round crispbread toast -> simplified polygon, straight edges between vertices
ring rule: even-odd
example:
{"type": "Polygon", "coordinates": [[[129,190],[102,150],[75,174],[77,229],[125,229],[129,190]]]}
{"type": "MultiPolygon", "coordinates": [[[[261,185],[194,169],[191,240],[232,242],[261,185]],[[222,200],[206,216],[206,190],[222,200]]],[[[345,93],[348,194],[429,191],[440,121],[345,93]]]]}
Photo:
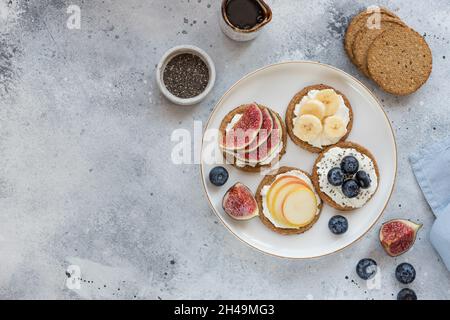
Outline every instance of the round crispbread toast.
{"type": "MultiPolygon", "coordinates": [[[[371,15],[375,13],[371,11],[363,10],[352,19],[348,26],[345,34],[344,43],[344,47],[347,54],[353,63],[354,62],[354,58],[352,49],[353,43],[357,34],[361,29],[361,28],[365,27],[367,22],[367,18],[371,15]]],[[[393,13],[385,8],[381,7],[380,12],[381,18],[385,17],[398,18],[398,16],[393,13]]]]}
{"type": "Polygon", "coordinates": [[[382,33],[390,28],[394,26],[406,26],[400,19],[388,17],[383,17],[380,22],[380,28],[376,28],[370,29],[365,26],[360,29],[354,39],[352,47],[352,51],[355,65],[367,76],[370,76],[367,67],[367,53],[372,42],[382,33]]]}
{"type": "MultiPolygon", "coordinates": [[[[286,153],[287,135],[286,129],[282,120],[279,114],[271,109],[267,107],[260,104],[257,104],[259,108],[263,108],[268,109],[272,117],[277,117],[281,127],[281,141],[283,145],[282,148],[278,154],[270,163],[261,165],[259,163],[254,166],[249,165],[241,166],[236,165],[236,158],[222,150],[223,156],[226,162],[241,170],[249,172],[258,172],[265,169],[269,168],[280,160],[282,156],[286,153]]],[[[219,128],[219,139],[225,135],[225,131],[226,127],[231,121],[236,114],[243,113],[248,104],[237,107],[229,112],[223,119],[219,128]]]]}
{"type": "Polygon", "coordinates": [[[322,152],[323,148],[319,148],[312,145],[307,142],[302,140],[296,136],[293,131],[293,120],[295,117],[294,111],[297,104],[301,101],[303,97],[307,95],[309,91],[314,90],[333,89],[337,94],[342,96],[345,104],[349,110],[349,121],[347,125],[347,133],[337,142],[344,141],[348,136],[352,128],[353,122],[353,113],[351,105],[349,101],[345,95],[339,91],[330,86],[322,84],[317,84],[306,87],[296,94],[291,100],[286,111],[285,120],[285,124],[289,135],[292,141],[297,145],[311,152],[316,153],[322,152]]]}
{"type": "Polygon", "coordinates": [[[367,54],[367,64],[369,73],[372,79],[386,92],[397,95],[407,95],[412,93],[419,89],[428,79],[432,70],[432,54],[428,45],[421,35],[408,27],[402,26],[396,26],[387,30],[377,37],[372,43],[367,54]]]}
{"type": "MultiPolygon", "coordinates": [[[[336,209],[343,211],[351,211],[359,208],[357,208],[346,206],[341,205],[332,200],[329,196],[321,191],[319,184],[319,179],[317,169],[317,165],[321,160],[326,152],[332,148],[336,147],[345,148],[352,148],[365,155],[371,159],[374,165],[375,172],[377,176],[378,183],[376,188],[378,189],[380,178],[378,166],[376,161],[374,157],[370,151],[364,147],[360,145],[353,142],[342,142],[335,145],[331,146],[326,149],[319,155],[314,164],[312,171],[312,181],[317,192],[322,200],[328,204],[336,209]]],[[[366,203],[371,199],[376,192],[376,189],[369,199],[367,199],[366,203]]]]}
{"type": "MultiPolygon", "coordinates": [[[[323,205],[322,201],[319,206],[319,213],[315,216],[314,220],[307,225],[298,229],[282,228],[277,227],[265,216],[263,212],[263,208],[261,192],[264,186],[272,184],[275,180],[277,175],[293,170],[297,170],[303,173],[309,177],[312,182],[311,176],[306,172],[302,170],[292,167],[283,166],[273,172],[270,173],[263,178],[258,187],[255,196],[256,200],[258,204],[259,212],[259,217],[263,224],[273,231],[280,234],[285,235],[301,234],[308,230],[316,223],[319,218],[323,205]]],[[[317,189],[312,191],[317,192],[317,189]]]]}

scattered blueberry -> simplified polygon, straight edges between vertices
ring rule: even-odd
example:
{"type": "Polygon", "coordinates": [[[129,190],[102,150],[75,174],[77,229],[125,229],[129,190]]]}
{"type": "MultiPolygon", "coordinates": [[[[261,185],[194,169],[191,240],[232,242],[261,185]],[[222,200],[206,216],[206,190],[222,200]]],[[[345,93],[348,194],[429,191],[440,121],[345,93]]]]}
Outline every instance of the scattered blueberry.
{"type": "Polygon", "coordinates": [[[358,171],[355,176],[355,178],[361,188],[366,189],[370,187],[371,181],[370,176],[364,171],[358,171]]]}
{"type": "Polygon", "coordinates": [[[212,169],[209,174],[209,178],[212,184],[216,185],[217,186],[221,186],[225,184],[227,182],[229,175],[227,171],[224,167],[220,166],[217,166],[212,169]]]}
{"type": "Polygon", "coordinates": [[[400,291],[399,292],[397,296],[397,300],[417,300],[417,296],[415,292],[411,289],[407,288],[405,288],[400,291]]]}
{"type": "Polygon", "coordinates": [[[329,220],[328,226],[332,233],[335,234],[342,234],[346,232],[348,228],[348,223],[347,219],[344,216],[338,215],[334,216],[329,220]]]}
{"type": "Polygon", "coordinates": [[[402,263],[396,267],[395,275],[398,281],[404,284],[408,284],[414,281],[414,280],[416,276],[416,272],[414,268],[411,264],[407,263],[402,263]]]}
{"type": "Polygon", "coordinates": [[[351,198],[358,196],[360,189],[360,187],[356,180],[352,179],[349,179],[345,181],[342,186],[342,191],[346,197],[351,198]]]}
{"type": "Polygon", "coordinates": [[[353,156],[345,156],[342,160],[340,166],[342,170],[345,174],[354,174],[358,171],[359,165],[358,160],[353,156]]]}
{"type": "Polygon", "coordinates": [[[344,179],[344,175],[341,169],[337,167],[333,168],[328,172],[327,177],[329,183],[334,186],[338,186],[342,185],[344,179]]]}
{"type": "Polygon", "coordinates": [[[359,277],[360,277],[365,280],[372,279],[370,278],[374,277],[377,271],[377,264],[373,259],[367,258],[363,258],[365,259],[360,260],[357,265],[356,267],[356,271],[359,277]]]}

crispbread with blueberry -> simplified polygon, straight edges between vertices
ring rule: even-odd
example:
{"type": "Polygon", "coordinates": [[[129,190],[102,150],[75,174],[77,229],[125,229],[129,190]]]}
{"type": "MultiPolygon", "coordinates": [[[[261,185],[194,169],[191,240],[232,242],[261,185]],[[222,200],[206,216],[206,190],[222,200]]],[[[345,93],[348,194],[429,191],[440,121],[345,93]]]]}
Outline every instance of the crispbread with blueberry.
{"type": "Polygon", "coordinates": [[[349,211],[357,209],[365,205],[373,196],[378,188],[380,178],[378,166],[374,157],[369,150],[360,145],[353,142],[341,142],[324,150],[315,161],[312,172],[312,181],[314,186],[322,200],[331,206],[339,210],[345,211],[349,211]],[[358,175],[360,171],[366,173],[358,175]],[[343,161],[345,157],[348,161],[343,161]]]}

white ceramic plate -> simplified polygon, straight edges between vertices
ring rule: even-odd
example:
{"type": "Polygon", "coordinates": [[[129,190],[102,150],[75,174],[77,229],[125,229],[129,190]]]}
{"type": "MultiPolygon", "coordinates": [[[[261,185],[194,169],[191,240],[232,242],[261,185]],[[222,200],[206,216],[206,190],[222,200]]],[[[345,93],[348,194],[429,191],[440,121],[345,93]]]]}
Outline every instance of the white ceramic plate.
{"type": "MultiPolygon", "coordinates": [[[[209,172],[215,165],[224,163],[219,151],[211,160],[211,149],[219,150],[216,139],[212,144],[204,134],[202,146],[201,174],[207,198],[213,210],[228,229],[238,238],[253,247],[266,253],[282,257],[297,258],[309,258],[322,256],[336,252],[351,245],[369,231],[383,213],[392,192],[396,175],[397,159],[395,139],[390,123],[379,102],[365,86],[348,74],[334,67],[314,62],[286,62],[268,66],[247,75],[231,87],[218,102],[206,125],[205,130],[217,129],[224,116],[237,106],[255,101],[272,108],[284,118],[286,109],[291,98],[305,86],[322,83],[332,86],[346,95],[352,106],[354,114],[353,128],[347,140],[361,144],[370,150],[376,158],[380,173],[380,182],[378,190],[371,200],[362,208],[348,213],[338,211],[325,204],[320,217],[316,224],[308,231],[302,234],[285,236],[275,233],[264,226],[258,217],[245,221],[235,221],[223,211],[221,203],[224,194],[228,188],[238,181],[246,185],[254,192],[262,178],[261,173],[246,173],[228,165],[224,165],[229,172],[229,179],[223,187],[216,187],[209,182],[209,172]],[[339,213],[347,217],[350,227],[344,235],[335,236],[328,229],[329,218],[339,213]]],[[[288,136],[287,151],[279,164],[300,168],[310,173],[317,155],[302,149],[293,143],[288,136]]]]}

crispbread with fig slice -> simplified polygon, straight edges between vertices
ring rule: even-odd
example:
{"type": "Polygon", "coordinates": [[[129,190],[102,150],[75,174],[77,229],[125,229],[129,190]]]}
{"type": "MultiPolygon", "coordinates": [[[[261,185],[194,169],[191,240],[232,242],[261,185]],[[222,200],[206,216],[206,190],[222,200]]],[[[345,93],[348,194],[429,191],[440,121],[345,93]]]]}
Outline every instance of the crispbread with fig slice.
{"type": "MultiPolygon", "coordinates": [[[[243,166],[237,164],[238,160],[231,152],[227,151],[222,148],[223,156],[226,162],[231,164],[235,167],[241,170],[249,172],[258,172],[265,169],[269,168],[273,165],[279,161],[286,151],[287,138],[287,134],[286,129],[280,115],[271,109],[267,107],[260,104],[256,105],[261,109],[265,109],[269,111],[271,115],[274,122],[276,121],[279,126],[278,130],[280,131],[281,135],[281,140],[282,146],[280,151],[276,157],[269,163],[265,164],[257,163],[253,166],[247,163],[243,166]]],[[[229,112],[223,119],[220,125],[219,130],[219,144],[226,135],[226,129],[227,125],[231,122],[234,116],[238,114],[242,114],[248,106],[248,104],[245,104],[238,107],[229,112]]],[[[269,135],[266,139],[270,139],[269,135]]]]}

